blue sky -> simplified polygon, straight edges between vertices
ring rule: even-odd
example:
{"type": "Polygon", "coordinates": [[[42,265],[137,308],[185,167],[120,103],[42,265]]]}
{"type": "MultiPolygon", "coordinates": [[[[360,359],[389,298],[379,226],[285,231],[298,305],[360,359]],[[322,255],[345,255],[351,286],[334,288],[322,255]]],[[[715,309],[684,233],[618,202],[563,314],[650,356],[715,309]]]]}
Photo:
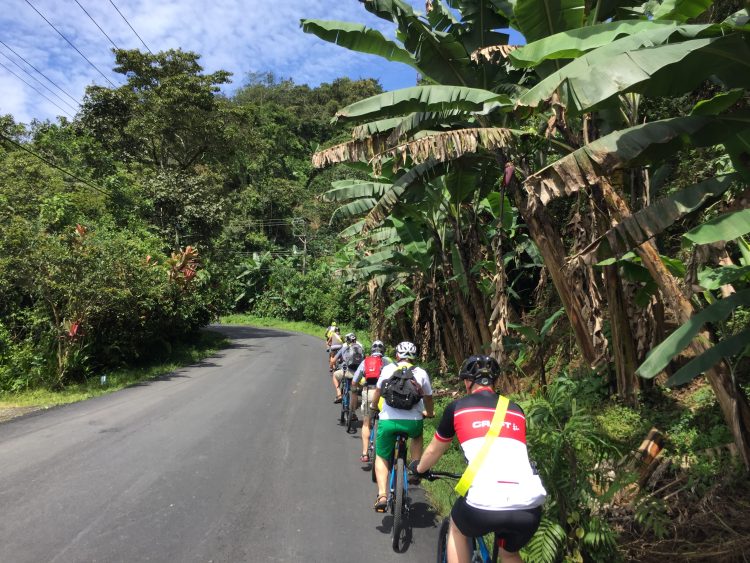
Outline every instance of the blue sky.
{"type": "MultiPolygon", "coordinates": [[[[415,85],[416,74],[410,67],[371,56],[351,52],[304,33],[298,28],[301,17],[359,22],[377,29],[391,38],[395,26],[370,14],[355,0],[112,0],[152,51],[180,48],[202,54],[201,62],[207,72],[223,69],[233,73],[233,83],[227,87],[229,92],[242,85],[248,73],[272,71],[277,75],[315,86],[341,76],[378,78],[387,90],[415,85]]],[[[145,48],[109,0],[2,0],[3,9],[0,13],[0,90],[0,114],[12,114],[17,121],[27,123],[34,119],[55,119],[57,115],[74,114],[88,84],[121,85],[123,77],[111,72],[113,60],[111,39],[119,48],[145,48]],[[34,7],[91,61],[93,67],[35,11],[34,7]],[[27,65],[19,56],[45,74],[46,79],[27,65]]],[[[411,0],[416,9],[424,10],[424,2],[411,0]]]]}

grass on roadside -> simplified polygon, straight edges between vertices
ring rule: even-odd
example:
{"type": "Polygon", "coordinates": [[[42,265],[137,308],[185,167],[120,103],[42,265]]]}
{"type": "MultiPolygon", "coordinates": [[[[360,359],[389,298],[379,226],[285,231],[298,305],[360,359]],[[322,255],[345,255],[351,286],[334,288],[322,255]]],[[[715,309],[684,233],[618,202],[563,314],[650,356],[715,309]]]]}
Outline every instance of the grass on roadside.
{"type": "Polygon", "coordinates": [[[15,393],[0,393],[0,408],[39,407],[47,407],[80,401],[115,391],[136,383],[157,378],[187,365],[193,364],[215,353],[228,345],[229,341],[221,334],[208,330],[200,332],[194,341],[175,344],[167,357],[143,366],[125,368],[115,371],[97,374],[83,382],[67,386],[61,390],[34,389],[15,393]],[[106,384],[102,385],[101,376],[106,376],[106,384]]]}

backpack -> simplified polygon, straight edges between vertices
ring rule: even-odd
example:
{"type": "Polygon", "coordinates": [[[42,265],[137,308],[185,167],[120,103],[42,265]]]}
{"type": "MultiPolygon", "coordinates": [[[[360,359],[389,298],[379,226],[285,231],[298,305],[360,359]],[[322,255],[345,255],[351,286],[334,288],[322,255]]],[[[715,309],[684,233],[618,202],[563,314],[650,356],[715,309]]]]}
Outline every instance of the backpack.
{"type": "Polygon", "coordinates": [[[364,361],[364,376],[368,384],[373,385],[379,377],[383,362],[382,357],[378,356],[367,356],[364,361]]]}
{"type": "Polygon", "coordinates": [[[382,389],[382,395],[387,405],[397,409],[409,410],[421,400],[422,392],[421,387],[414,377],[412,366],[400,366],[394,372],[383,384],[382,389]]]}
{"type": "Polygon", "coordinates": [[[364,359],[364,351],[360,343],[356,342],[348,346],[348,347],[342,355],[345,363],[350,369],[355,369],[361,364],[364,359]]]}

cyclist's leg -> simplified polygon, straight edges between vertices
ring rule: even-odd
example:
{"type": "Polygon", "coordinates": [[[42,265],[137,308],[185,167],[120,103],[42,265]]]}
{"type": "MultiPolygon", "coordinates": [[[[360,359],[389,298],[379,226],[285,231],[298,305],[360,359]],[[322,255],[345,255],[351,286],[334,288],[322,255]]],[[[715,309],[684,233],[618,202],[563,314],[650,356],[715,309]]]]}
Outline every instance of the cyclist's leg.
{"type": "MultiPolygon", "coordinates": [[[[359,390],[354,385],[350,385],[350,396],[351,412],[354,413],[358,407],[359,403],[358,399],[359,395],[359,390]]],[[[351,384],[354,374],[352,370],[347,369],[346,374],[351,384]]]]}
{"type": "Polygon", "coordinates": [[[395,443],[395,434],[397,431],[396,421],[380,419],[378,423],[378,427],[376,441],[376,451],[375,468],[376,480],[378,488],[378,501],[382,496],[387,496],[388,490],[388,476],[390,469],[390,460],[393,454],[395,443]]]}
{"type": "Polygon", "coordinates": [[[361,394],[362,398],[361,404],[362,406],[362,428],[361,432],[362,448],[362,456],[360,459],[362,462],[373,461],[366,458],[368,452],[370,433],[370,422],[371,410],[369,406],[371,392],[369,387],[365,384],[362,388],[361,394]]]}
{"type": "Polygon", "coordinates": [[[410,452],[412,460],[416,460],[421,459],[424,447],[423,440],[423,420],[419,420],[417,424],[416,420],[414,427],[409,434],[411,438],[410,452]]]}
{"type": "Polygon", "coordinates": [[[332,378],[332,382],[336,395],[336,401],[340,402],[342,396],[341,387],[341,380],[343,376],[343,370],[337,370],[333,372],[332,378]]]}
{"type": "Polygon", "coordinates": [[[446,551],[448,563],[470,563],[472,555],[472,551],[470,538],[464,535],[457,527],[451,517],[446,551]]]}

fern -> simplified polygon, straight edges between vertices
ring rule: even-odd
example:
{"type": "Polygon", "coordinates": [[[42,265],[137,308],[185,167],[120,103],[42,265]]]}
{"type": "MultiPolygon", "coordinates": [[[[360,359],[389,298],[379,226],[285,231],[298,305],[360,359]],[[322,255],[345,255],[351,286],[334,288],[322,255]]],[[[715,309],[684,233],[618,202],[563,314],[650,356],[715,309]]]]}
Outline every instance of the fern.
{"type": "Polygon", "coordinates": [[[556,522],[547,518],[543,518],[537,531],[530,542],[525,547],[522,551],[525,560],[543,563],[553,563],[557,561],[564,545],[566,537],[564,529],[556,522]]]}

